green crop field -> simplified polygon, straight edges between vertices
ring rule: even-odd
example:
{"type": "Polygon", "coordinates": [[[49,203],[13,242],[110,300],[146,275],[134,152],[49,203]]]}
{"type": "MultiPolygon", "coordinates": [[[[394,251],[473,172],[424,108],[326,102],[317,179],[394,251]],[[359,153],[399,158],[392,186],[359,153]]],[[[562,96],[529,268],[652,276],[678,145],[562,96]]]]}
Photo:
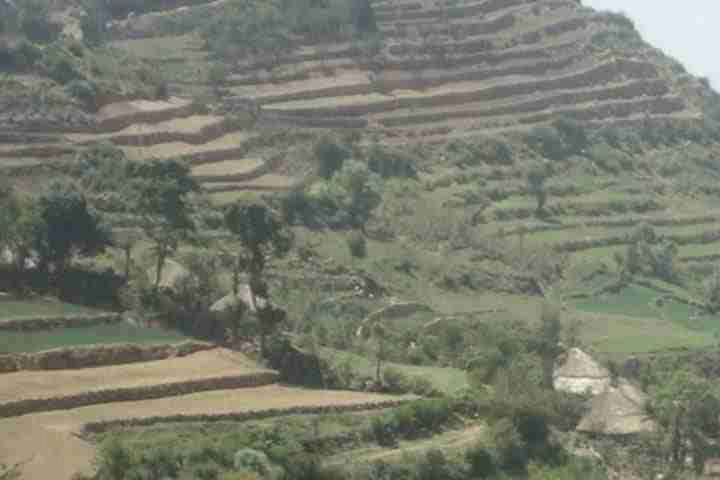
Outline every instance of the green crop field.
{"type": "Polygon", "coordinates": [[[100,313],[99,311],[87,307],[69,304],[53,300],[46,300],[42,299],[34,300],[4,300],[0,297],[0,320],[7,319],[58,316],[87,315],[100,313]]]}
{"type": "Polygon", "coordinates": [[[137,327],[124,323],[112,324],[87,327],[54,329],[49,331],[27,332],[0,332],[0,353],[10,353],[35,352],[57,348],[82,346],[86,345],[126,343],[143,344],[174,343],[187,339],[176,332],[163,330],[137,327]]]}

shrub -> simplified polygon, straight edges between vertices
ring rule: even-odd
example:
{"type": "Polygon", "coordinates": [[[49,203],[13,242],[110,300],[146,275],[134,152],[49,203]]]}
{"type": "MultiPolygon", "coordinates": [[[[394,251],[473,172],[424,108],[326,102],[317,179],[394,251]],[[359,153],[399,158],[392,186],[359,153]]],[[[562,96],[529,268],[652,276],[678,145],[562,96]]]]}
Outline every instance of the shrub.
{"type": "Polygon", "coordinates": [[[80,80],[84,77],[77,68],[71,55],[58,46],[52,46],[47,49],[43,57],[43,64],[49,77],[61,85],[65,85],[75,80],[80,80]]]}
{"type": "Polygon", "coordinates": [[[473,478],[488,478],[493,476],[496,471],[496,467],[494,458],[491,452],[483,445],[477,445],[465,451],[465,460],[469,467],[469,472],[473,478]]]}
{"type": "Polygon", "coordinates": [[[407,376],[397,369],[392,367],[387,367],[382,371],[383,386],[388,392],[401,394],[406,393],[410,390],[410,382],[407,376]]]}
{"type": "Polygon", "coordinates": [[[387,447],[395,446],[397,443],[395,428],[390,421],[393,417],[383,416],[373,417],[370,426],[370,435],[380,446],[387,447]]]}
{"type": "Polygon", "coordinates": [[[362,233],[358,232],[352,232],[348,237],[346,241],[350,252],[351,256],[355,258],[366,258],[368,253],[367,248],[367,241],[365,237],[362,233]]]}
{"type": "Polygon", "coordinates": [[[318,174],[325,179],[329,179],[338,171],[342,168],[344,163],[350,156],[350,152],[345,146],[341,145],[330,137],[326,136],[318,141],[314,147],[315,156],[319,163],[318,174]]]}
{"type": "Polygon", "coordinates": [[[633,166],[632,158],[624,152],[613,147],[606,143],[600,143],[592,146],[589,150],[588,155],[599,167],[608,172],[615,174],[625,171],[632,170],[633,166]]]}
{"type": "Polygon", "coordinates": [[[90,110],[95,110],[97,107],[97,93],[98,95],[97,87],[91,82],[84,80],[73,80],[64,87],[65,91],[68,95],[81,101],[86,108],[90,110]]]}
{"type": "Polygon", "coordinates": [[[567,154],[567,148],[559,131],[553,127],[534,127],[528,134],[526,140],[529,147],[539,154],[546,158],[553,160],[562,160],[567,154]]]}

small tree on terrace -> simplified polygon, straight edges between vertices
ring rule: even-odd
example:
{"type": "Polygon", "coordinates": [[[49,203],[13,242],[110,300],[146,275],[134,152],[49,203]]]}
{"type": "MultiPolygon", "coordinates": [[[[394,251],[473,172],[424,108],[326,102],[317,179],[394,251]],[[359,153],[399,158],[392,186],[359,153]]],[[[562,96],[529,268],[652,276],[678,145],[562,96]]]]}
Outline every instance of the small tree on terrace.
{"type": "Polygon", "coordinates": [[[33,246],[39,257],[41,270],[47,271],[51,265],[58,278],[62,278],[70,259],[76,254],[91,255],[99,252],[110,243],[109,233],[102,227],[99,218],[89,208],[85,197],[73,184],[64,182],[54,182],[35,202],[36,216],[33,226],[33,246]]]}
{"type": "Polygon", "coordinates": [[[549,178],[551,173],[550,168],[546,161],[536,161],[530,167],[527,176],[527,178],[529,193],[535,197],[537,202],[537,213],[540,214],[544,212],[544,208],[547,200],[547,192],[545,188],[545,181],[549,178]]]}
{"type": "Polygon", "coordinates": [[[177,249],[181,241],[186,240],[194,229],[194,224],[190,216],[191,210],[188,195],[198,187],[190,177],[188,167],[175,161],[153,160],[133,165],[130,175],[129,188],[135,213],[139,216],[141,227],[147,237],[153,242],[156,259],[154,286],[156,292],[159,287],[165,262],[177,249]]]}
{"type": "Polygon", "coordinates": [[[562,328],[560,317],[560,310],[557,306],[547,303],[543,305],[541,316],[541,324],[538,332],[530,341],[531,348],[539,355],[542,363],[543,379],[543,388],[548,389],[553,389],[553,377],[555,360],[562,351],[560,344],[562,328]]]}
{"type": "Polygon", "coordinates": [[[241,243],[243,250],[238,256],[248,272],[251,297],[251,308],[257,312],[260,330],[260,351],[262,358],[266,355],[266,336],[272,334],[284,318],[284,311],[271,305],[269,298],[269,290],[264,275],[267,259],[270,254],[283,255],[288,251],[291,245],[291,238],[285,226],[266,205],[259,204],[235,204],[228,208],[225,215],[226,225],[241,243]]]}
{"type": "Polygon", "coordinates": [[[338,205],[348,214],[350,225],[364,232],[365,225],[369,219],[373,210],[379,206],[382,200],[382,190],[380,177],[369,169],[364,163],[357,161],[349,161],[344,164],[341,170],[334,175],[331,181],[334,190],[342,195],[337,200],[338,205]]]}

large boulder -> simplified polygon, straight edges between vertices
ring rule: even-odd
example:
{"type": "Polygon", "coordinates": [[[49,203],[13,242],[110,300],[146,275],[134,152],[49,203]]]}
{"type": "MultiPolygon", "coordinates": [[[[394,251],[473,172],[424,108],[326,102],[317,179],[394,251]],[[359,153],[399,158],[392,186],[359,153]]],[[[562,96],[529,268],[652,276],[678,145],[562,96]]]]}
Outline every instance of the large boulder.
{"type": "Polygon", "coordinates": [[[597,435],[631,435],[656,431],[657,425],[648,415],[645,408],[648,400],[646,395],[641,390],[625,380],[620,380],[616,386],[608,385],[606,389],[592,400],[590,410],[582,419],[577,427],[577,431],[597,435]]]}
{"type": "Polygon", "coordinates": [[[572,348],[561,358],[556,367],[554,374],[554,389],[570,393],[581,394],[589,392],[593,395],[597,395],[605,391],[611,382],[611,376],[609,370],[600,364],[589,355],[578,348],[572,348]]]}

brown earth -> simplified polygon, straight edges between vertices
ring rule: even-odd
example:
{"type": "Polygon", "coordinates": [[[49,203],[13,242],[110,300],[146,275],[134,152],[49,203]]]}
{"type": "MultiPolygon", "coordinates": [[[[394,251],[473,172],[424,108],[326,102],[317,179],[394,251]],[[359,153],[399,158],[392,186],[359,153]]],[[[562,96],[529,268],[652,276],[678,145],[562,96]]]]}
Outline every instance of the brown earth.
{"type": "Polygon", "coordinates": [[[66,396],[89,391],[117,388],[140,387],[144,386],[241,374],[254,374],[265,370],[256,367],[254,363],[242,355],[225,349],[218,348],[193,354],[188,356],[150,362],[75,370],[45,371],[24,371],[6,374],[1,377],[0,390],[0,404],[19,400],[66,396]]]}

